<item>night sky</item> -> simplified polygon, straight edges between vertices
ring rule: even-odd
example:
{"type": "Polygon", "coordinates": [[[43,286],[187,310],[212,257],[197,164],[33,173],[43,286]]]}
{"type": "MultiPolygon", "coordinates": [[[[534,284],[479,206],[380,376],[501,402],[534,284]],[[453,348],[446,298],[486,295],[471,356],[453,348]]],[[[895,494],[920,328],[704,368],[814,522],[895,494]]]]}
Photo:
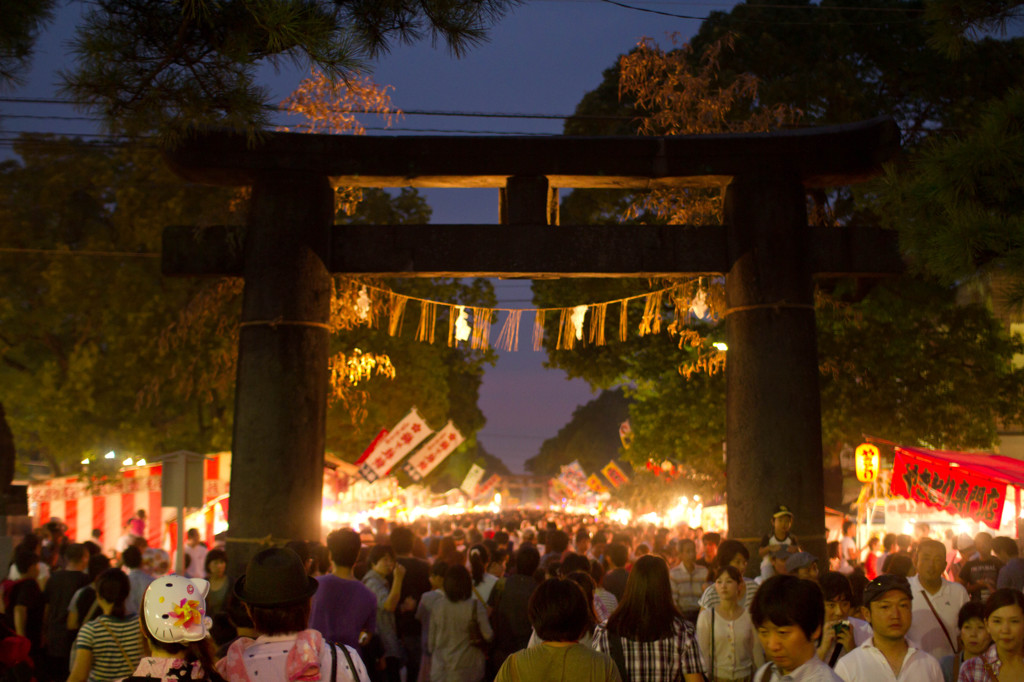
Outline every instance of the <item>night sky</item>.
{"type": "MultiPolygon", "coordinates": [[[[406,111],[570,115],[583,95],[601,83],[602,73],[646,35],[667,46],[670,34],[678,32],[684,40],[696,31],[700,22],[622,7],[599,0],[547,0],[526,2],[492,29],[488,42],[471,50],[462,60],[453,59],[443,46],[432,47],[429,40],[413,46],[399,46],[373,64],[372,76],[378,83],[391,85],[393,105],[406,111]]],[[[514,472],[569,420],[574,409],[594,397],[585,381],[569,381],[562,371],[543,369],[545,353],[532,351],[529,338],[532,315],[526,315],[520,333],[519,352],[499,352],[499,362],[486,372],[479,403],[488,420],[478,439],[488,451],[502,458],[514,472]]],[[[475,132],[538,134],[560,134],[561,119],[495,118],[409,114],[395,123],[392,130],[369,130],[367,134],[471,134],[475,132]]],[[[25,86],[5,93],[4,97],[58,98],[56,70],[71,67],[65,44],[85,3],[75,2],[61,8],[57,20],[38,43],[34,65],[25,86]]],[[[45,131],[76,135],[96,131],[96,123],[51,118],[85,116],[68,106],[0,102],[3,137],[23,131],[45,131]],[[20,118],[41,115],[49,118],[20,118]]],[[[498,190],[422,190],[433,209],[434,223],[496,223],[498,219],[498,190]]],[[[625,4],[653,11],[701,17],[715,10],[727,11],[733,2],[699,3],[664,0],[634,0],[625,4]]],[[[528,280],[495,281],[500,307],[532,307],[528,280]]],[[[293,70],[275,74],[268,69],[265,77],[277,101],[283,100],[306,74],[293,70]]],[[[369,117],[363,121],[368,128],[380,128],[382,123],[369,117]]],[[[9,149],[0,147],[0,159],[9,156],[9,149]]]]}

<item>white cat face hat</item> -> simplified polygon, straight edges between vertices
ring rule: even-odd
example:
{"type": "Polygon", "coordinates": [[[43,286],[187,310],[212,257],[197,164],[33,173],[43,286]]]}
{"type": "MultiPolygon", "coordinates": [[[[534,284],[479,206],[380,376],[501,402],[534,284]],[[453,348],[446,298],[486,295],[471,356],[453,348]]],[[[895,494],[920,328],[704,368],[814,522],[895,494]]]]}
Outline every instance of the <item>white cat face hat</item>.
{"type": "Polygon", "coordinates": [[[156,640],[167,643],[177,643],[185,641],[199,641],[205,638],[212,621],[206,614],[205,597],[209,590],[209,582],[202,579],[190,579],[176,575],[167,575],[156,579],[149,585],[144,595],[142,609],[146,627],[156,640]]]}

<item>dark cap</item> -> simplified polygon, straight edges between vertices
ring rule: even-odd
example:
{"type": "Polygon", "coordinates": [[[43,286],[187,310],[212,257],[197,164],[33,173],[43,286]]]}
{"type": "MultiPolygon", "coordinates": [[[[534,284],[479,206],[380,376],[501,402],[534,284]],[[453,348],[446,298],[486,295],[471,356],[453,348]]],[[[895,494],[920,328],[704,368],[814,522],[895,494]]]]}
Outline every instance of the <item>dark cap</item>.
{"type": "Polygon", "coordinates": [[[778,505],[773,513],[773,519],[778,517],[787,515],[793,517],[793,512],[785,505],[778,505]]]}
{"type": "Polygon", "coordinates": [[[815,556],[807,552],[800,552],[793,553],[787,558],[785,566],[787,573],[795,574],[796,571],[813,563],[817,560],[815,556]]]}
{"type": "Polygon", "coordinates": [[[294,604],[309,598],[315,593],[318,587],[318,581],[307,575],[301,558],[293,550],[286,548],[269,548],[258,553],[249,561],[246,574],[237,579],[234,588],[234,594],[242,601],[250,605],[270,607],[294,604]]]}
{"type": "Polygon", "coordinates": [[[907,578],[896,574],[883,574],[869,583],[865,588],[863,594],[863,602],[864,606],[869,606],[871,602],[880,598],[886,593],[893,590],[897,590],[903,592],[908,598],[913,599],[913,595],[907,578]]]}

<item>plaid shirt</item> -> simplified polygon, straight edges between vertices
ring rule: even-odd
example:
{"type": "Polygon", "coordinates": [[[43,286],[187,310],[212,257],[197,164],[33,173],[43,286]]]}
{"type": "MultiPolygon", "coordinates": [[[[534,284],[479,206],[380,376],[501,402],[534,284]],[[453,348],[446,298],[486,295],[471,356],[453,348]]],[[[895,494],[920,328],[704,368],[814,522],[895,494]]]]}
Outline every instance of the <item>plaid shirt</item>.
{"type": "Polygon", "coordinates": [[[670,580],[674,603],[681,612],[694,611],[699,608],[699,600],[705,589],[705,585],[708,581],[708,568],[699,565],[695,565],[693,572],[688,572],[683,564],[679,564],[670,571],[670,580]]]}
{"type": "MultiPolygon", "coordinates": [[[[650,642],[640,642],[621,638],[623,656],[629,679],[647,682],[681,682],[684,678],[684,674],[702,674],[703,670],[693,628],[689,623],[678,618],[674,623],[672,636],[666,639],[650,642]]],[[[594,633],[593,646],[597,651],[611,655],[608,632],[605,625],[599,625],[594,633]]]]}
{"type": "Polygon", "coordinates": [[[996,677],[990,675],[985,666],[986,661],[993,674],[997,677],[1002,666],[998,656],[995,643],[984,653],[980,656],[970,659],[963,663],[959,673],[958,682],[996,682],[996,677]]]}

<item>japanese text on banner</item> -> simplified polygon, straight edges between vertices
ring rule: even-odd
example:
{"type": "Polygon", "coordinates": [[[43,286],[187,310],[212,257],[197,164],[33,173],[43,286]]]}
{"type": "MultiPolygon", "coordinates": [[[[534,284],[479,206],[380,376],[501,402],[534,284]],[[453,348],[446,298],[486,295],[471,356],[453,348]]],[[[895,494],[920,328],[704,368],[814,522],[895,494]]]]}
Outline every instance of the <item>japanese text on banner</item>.
{"type": "Polygon", "coordinates": [[[421,442],[433,432],[427,425],[414,407],[379,443],[372,454],[363,462],[359,469],[359,473],[369,482],[373,482],[385,475],[403,458],[421,442]]]}
{"type": "Polygon", "coordinates": [[[406,462],[403,468],[412,479],[418,482],[435,468],[465,440],[453,423],[449,420],[447,424],[440,430],[417,452],[406,462]]]}
{"type": "Polygon", "coordinates": [[[892,493],[954,514],[971,518],[995,529],[999,529],[1005,500],[1006,484],[977,475],[962,467],[951,468],[947,463],[935,460],[926,460],[908,456],[897,448],[894,464],[891,486],[892,493]]]}

